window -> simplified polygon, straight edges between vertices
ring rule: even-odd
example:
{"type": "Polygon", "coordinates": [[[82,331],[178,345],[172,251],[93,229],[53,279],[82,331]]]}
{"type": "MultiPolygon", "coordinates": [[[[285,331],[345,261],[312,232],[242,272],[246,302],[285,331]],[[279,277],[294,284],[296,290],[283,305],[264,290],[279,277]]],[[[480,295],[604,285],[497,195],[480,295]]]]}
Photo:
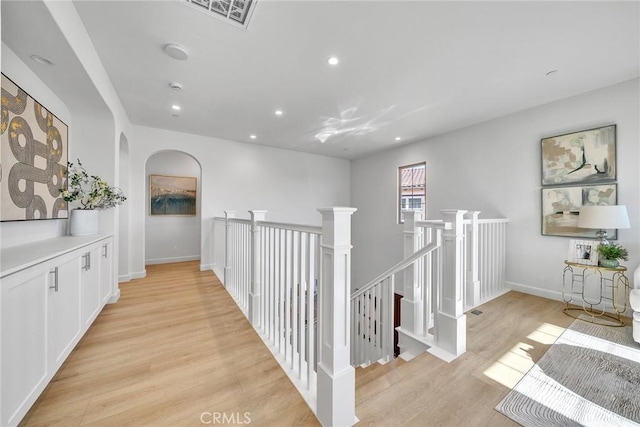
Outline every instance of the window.
{"type": "Polygon", "coordinates": [[[399,193],[398,197],[399,203],[399,209],[398,213],[399,223],[404,223],[404,218],[402,212],[403,210],[426,211],[426,163],[421,163],[400,167],[398,176],[399,188],[399,193]]]}

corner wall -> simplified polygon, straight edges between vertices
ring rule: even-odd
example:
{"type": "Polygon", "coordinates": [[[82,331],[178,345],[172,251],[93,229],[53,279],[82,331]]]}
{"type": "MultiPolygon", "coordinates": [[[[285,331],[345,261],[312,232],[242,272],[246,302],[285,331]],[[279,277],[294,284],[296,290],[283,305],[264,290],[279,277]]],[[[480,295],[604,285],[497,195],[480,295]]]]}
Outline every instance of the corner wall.
{"type": "Polygon", "coordinates": [[[351,168],[352,205],[358,209],[353,225],[353,287],[359,287],[402,258],[402,229],[396,219],[397,167],[426,160],[427,180],[427,213],[429,218],[439,218],[439,210],[452,208],[482,211],[480,218],[505,217],[510,220],[507,233],[507,282],[514,289],[555,299],[560,299],[563,263],[567,256],[569,237],[541,236],[541,191],[540,138],[617,123],[618,203],[627,205],[631,226],[631,230],[619,230],[619,243],[628,248],[632,258],[625,263],[632,272],[640,259],[640,85],[637,79],[528,110],[354,161],[351,168]]]}

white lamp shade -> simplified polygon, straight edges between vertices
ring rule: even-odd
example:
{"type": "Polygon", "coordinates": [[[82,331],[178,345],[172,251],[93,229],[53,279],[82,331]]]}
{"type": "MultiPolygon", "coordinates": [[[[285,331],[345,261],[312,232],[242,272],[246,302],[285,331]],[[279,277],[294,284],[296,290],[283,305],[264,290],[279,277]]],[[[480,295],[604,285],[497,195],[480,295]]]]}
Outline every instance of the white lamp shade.
{"type": "Polygon", "coordinates": [[[625,205],[611,205],[609,206],[585,206],[581,207],[578,219],[578,227],[582,228],[599,229],[626,229],[630,228],[630,223],[625,205]]]}

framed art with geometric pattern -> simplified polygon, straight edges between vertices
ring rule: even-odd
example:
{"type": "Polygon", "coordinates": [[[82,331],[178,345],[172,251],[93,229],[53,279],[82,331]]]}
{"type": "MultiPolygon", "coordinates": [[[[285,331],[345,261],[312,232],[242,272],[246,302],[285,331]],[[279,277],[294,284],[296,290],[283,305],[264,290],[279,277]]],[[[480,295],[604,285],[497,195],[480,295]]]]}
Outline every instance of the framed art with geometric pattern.
{"type": "Polygon", "coordinates": [[[13,221],[68,218],[67,203],[60,196],[60,190],[66,187],[66,171],[68,155],[68,126],[50,112],[2,73],[1,80],[0,165],[0,221],[13,221]]]}

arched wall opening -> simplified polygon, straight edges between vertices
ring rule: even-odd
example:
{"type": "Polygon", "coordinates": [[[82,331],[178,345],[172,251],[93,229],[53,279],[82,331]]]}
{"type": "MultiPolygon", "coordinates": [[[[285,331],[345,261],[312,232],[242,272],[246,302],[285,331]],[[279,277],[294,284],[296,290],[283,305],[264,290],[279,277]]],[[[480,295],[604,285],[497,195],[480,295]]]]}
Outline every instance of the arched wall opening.
{"type": "Polygon", "coordinates": [[[147,159],[145,169],[145,199],[145,265],[197,260],[201,260],[201,178],[202,172],[200,163],[189,154],[175,150],[165,150],[153,154],[147,159]],[[180,178],[196,178],[196,204],[195,215],[171,213],[167,214],[155,212],[152,216],[151,207],[151,198],[150,185],[150,179],[152,175],[175,178],[169,180],[176,183],[178,190],[168,186],[163,192],[180,191],[181,182],[189,182],[180,178]]]}
{"type": "MultiPolygon", "coordinates": [[[[119,263],[118,274],[119,282],[125,282],[130,280],[130,268],[129,255],[130,241],[129,222],[131,207],[131,201],[128,201],[119,207],[119,228],[118,232],[119,238],[118,244],[119,252],[119,263]]],[[[128,141],[125,135],[121,133],[119,145],[119,186],[123,191],[125,195],[130,195],[130,163],[129,146],[128,141]]]]}

